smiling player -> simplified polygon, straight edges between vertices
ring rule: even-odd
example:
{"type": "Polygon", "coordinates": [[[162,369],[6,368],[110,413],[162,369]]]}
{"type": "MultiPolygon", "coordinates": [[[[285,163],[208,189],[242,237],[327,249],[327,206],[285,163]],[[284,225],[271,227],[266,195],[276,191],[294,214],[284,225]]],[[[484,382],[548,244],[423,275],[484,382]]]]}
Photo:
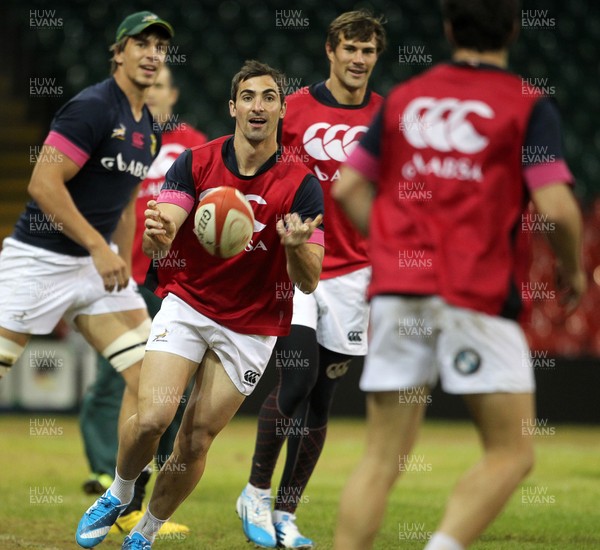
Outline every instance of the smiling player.
{"type": "Polygon", "coordinates": [[[328,80],[301,89],[287,98],[288,108],[282,131],[282,151],[285,156],[298,157],[318,176],[324,193],[326,220],[326,252],[319,286],[311,296],[295,291],[292,328],[289,336],[277,339],[276,352],[277,357],[300,357],[297,365],[295,361],[277,364],[279,382],[264,402],[259,415],[257,435],[249,482],[239,498],[237,511],[244,511],[248,521],[244,523],[244,532],[249,539],[266,547],[312,548],[314,541],[301,535],[295,523],[295,511],[324,446],[329,411],[337,383],[347,371],[353,357],[365,355],[368,308],[365,298],[370,271],[365,240],[350,223],[330,195],[331,184],[339,177],[339,167],[367,127],[382,102],[382,98],[368,89],[368,82],[380,54],[385,48],[385,33],[381,20],[361,10],[341,14],[329,26],[325,48],[330,67],[328,80]],[[293,426],[296,433],[288,435],[286,464],[276,498],[273,515],[270,508],[271,480],[280,450],[286,438],[281,432],[281,426],[293,426]]]}
{"type": "Polygon", "coordinates": [[[153,131],[151,115],[144,103],[146,93],[164,63],[166,47],[174,33],[171,25],[151,12],[139,12],[129,16],[120,24],[112,49],[112,77],[83,90],[56,113],[32,174],[28,189],[32,199],[19,219],[11,236],[5,240],[0,259],[0,376],[15,363],[31,335],[50,333],[62,316],[74,323],[86,339],[124,377],[126,388],[121,405],[120,422],[136,411],[139,370],[150,325],[145,304],[130,277],[135,201],[137,191],[160,147],[159,135],[153,131]]]}

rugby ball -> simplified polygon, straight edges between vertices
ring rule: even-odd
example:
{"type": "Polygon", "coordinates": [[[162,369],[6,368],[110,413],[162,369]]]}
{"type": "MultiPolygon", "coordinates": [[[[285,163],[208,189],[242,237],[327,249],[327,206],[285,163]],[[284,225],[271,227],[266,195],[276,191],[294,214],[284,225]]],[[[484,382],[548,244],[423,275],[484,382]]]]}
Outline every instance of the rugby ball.
{"type": "Polygon", "coordinates": [[[254,227],[254,217],[252,208],[243,194],[235,188],[226,186],[221,186],[208,191],[205,195],[201,195],[201,199],[196,210],[194,220],[194,232],[200,243],[209,254],[223,259],[230,258],[242,252],[252,238],[254,227]]]}

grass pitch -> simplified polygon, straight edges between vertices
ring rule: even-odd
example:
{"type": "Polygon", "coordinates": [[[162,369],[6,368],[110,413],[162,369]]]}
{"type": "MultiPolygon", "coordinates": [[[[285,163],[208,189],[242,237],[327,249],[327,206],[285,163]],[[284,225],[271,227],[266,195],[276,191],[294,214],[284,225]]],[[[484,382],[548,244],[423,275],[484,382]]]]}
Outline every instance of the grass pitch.
{"type": "MultiPolygon", "coordinates": [[[[80,486],[88,474],[76,418],[60,416],[49,417],[1,415],[0,423],[0,550],[62,550],[76,548],[74,532],[80,517],[93,499],[82,492],[80,486]]],[[[600,427],[558,426],[537,440],[537,464],[533,473],[513,497],[503,514],[472,548],[476,550],[583,550],[600,548],[600,427]]],[[[385,522],[375,546],[381,550],[422,548],[441,516],[446,498],[458,477],[480,455],[475,431],[469,424],[427,421],[406,471],[391,497],[385,522]]],[[[193,532],[185,539],[157,540],[153,548],[225,550],[250,550],[254,547],[246,543],[235,510],[235,501],[247,480],[254,440],[255,419],[240,417],[232,422],[216,440],[209,455],[205,476],[195,491],[177,512],[173,519],[188,524],[193,532]]],[[[298,511],[298,523],[302,532],[317,541],[319,550],[330,549],[340,491],[363,450],[364,422],[337,419],[331,422],[326,447],[298,511]]],[[[99,548],[116,549],[121,547],[122,537],[109,536],[99,548]]],[[[275,483],[280,477],[280,468],[273,479],[275,483]]]]}

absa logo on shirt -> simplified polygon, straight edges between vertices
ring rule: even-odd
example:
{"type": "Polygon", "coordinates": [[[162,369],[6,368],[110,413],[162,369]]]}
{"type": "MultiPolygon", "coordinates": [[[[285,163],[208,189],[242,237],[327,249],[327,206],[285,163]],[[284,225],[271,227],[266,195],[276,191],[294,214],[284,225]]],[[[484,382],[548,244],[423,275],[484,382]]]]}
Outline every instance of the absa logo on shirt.
{"type": "Polygon", "coordinates": [[[111,171],[116,168],[119,171],[128,173],[142,180],[146,178],[149,168],[149,167],[141,162],[132,160],[128,162],[123,157],[121,153],[118,153],[116,157],[103,157],[100,161],[101,165],[106,169],[111,171]]]}

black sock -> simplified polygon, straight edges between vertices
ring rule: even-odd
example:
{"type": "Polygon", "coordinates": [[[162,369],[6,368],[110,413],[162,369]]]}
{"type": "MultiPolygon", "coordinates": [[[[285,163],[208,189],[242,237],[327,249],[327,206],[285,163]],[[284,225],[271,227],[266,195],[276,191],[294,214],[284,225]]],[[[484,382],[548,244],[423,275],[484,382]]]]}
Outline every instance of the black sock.
{"type": "Polygon", "coordinates": [[[276,427],[279,421],[284,418],[279,411],[277,405],[277,392],[278,388],[275,387],[264,402],[259,413],[258,422],[257,435],[249,482],[257,488],[266,489],[271,486],[271,479],[283,442],[286,440],[278,435],[276,427]]]}
{"type": "Polygon", "coordinates": [[[134,494],[133,498],[131,502],[122,515],[126,515],[134,511],[141,511],[142,503],[146,493],[146,486],[150,479],[151,475],[151,471],[148,469],[144,469],[139,476],[136,481],[134,487],[134,494]]]}
{"type": "Polygon", "coordinates": [[[288,439],[287,456],[290,460],[286,460],[286,471],[282,476],[282,480],[278,488],[275,504],[275,509],[293,514],[301,500],[305,489],[317,463],[323,448],[326,436],[327,426],[319,428],[307,429],[302,437],[288,439]]]}
{"type": "Polygon", "coordinates": [[[303,409],[299,409],[293,420],[298,426],[302,426],[299,437],[288,439],[286,462],[277,494],[275,509],[287,512],[294,513],[315,468],[325,443],[329,413],[335,392],[340,378],[344,376],[350,365],[352,357],[340,354],[319,346],[319,371],[318,378],[303,409]]]}
{"type": "Polygon", "coordinates": [[[289,433],[294,430],[293,415],[309,394],[316,380],[318,373],[318,350],[315,331],[305,326],[293,325],[289,336],[278,339],[274,352],[276,369],[278,374],[278,384],[264,401],[259,414],[257,434],[249,482],[257,488],[265,489],[271,487],[271,480],[281,448],[289,433]]]}

